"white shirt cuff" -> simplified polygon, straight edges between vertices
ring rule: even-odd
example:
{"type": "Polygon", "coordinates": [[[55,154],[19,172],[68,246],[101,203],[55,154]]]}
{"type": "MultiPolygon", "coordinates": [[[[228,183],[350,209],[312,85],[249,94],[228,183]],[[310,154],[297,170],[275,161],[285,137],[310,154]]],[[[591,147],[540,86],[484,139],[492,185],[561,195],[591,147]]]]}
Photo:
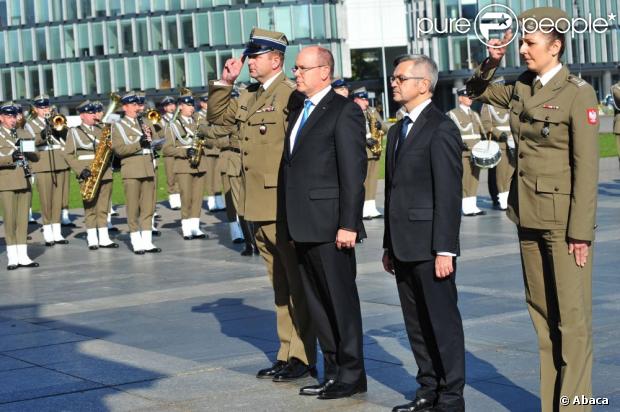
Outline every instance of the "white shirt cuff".
{"type": "Polygon", "coordinates": [[[456,254],[448,252],[437,252],[436,255],[441,256],[449,256],[453,257],[457,256],[456,254]]]}

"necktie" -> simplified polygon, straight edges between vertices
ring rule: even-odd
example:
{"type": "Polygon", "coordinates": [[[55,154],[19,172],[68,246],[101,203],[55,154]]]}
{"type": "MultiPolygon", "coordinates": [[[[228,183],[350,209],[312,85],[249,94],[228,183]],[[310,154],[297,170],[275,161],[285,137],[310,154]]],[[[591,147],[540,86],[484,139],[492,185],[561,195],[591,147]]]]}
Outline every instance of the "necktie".
{"type": "Polygon", "coordinates": [[[297,133],[297,137],[298,137],[301,131],[309,116],[311,107],[313,106],[313,102],[308,99],[307,98],[304,102],[304,108],[302,117],[297,133]]]}
{"type": "Polygon", "coordinates": [[[265,90],[262,85],[258,88],[258,89],[256,93],[256,99],[258,100],[264,91],[265,90]]]}
{"type": "Polygon", "coordinates": [[[402,146],[405,142],[407,137],[409,125],[411,125],[413,122],[409,116],[405,116],[403,119],[403,124],[402,122],[401,128],[398,139],[398,143],[397,147],[395,151],[395,157],[402,146]]]}
{"type": "Polygon", "coordinates": [[[540,80],[541,79],[539,79],[535,81],[532,87],[532,95],[535,95],[537,91],[539,91],[543,86],[540,80]]]}

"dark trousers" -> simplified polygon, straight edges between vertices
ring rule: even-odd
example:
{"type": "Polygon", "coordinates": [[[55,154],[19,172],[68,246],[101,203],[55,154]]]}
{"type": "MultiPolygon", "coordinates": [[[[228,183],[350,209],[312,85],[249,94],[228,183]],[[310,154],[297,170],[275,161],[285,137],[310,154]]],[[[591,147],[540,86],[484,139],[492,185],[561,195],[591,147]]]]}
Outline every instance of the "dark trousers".
{"type": "Polygon", "coordinates": [[[456,258],[454,264],[455,272],[449,278],[439,279],[435,277],[434,260],[415,262],[401,262],[395,259],[396,280],[408,337],[419,370],[416,379],[420,386],[416,395],[430,399],[437,399],[441,410],[460,411],[464,410],[463,391],[465,380],[465,358],[463,326],[457,303],[457,291],[455,282],[456,258]]]}
{"type": "Polygon", "coordinates": [[[355,281],[356,273],[356,264],[355,251],[351,249],[338,250],[333,242],[313,244],[296,243],[296,248],[302,280],[307,300],[307,304],[324,357],[325,379],[331,379],[350,384],[365,382],[366,378],[363,360],[363,351],[362,324],[359,298],[355,281]]]}

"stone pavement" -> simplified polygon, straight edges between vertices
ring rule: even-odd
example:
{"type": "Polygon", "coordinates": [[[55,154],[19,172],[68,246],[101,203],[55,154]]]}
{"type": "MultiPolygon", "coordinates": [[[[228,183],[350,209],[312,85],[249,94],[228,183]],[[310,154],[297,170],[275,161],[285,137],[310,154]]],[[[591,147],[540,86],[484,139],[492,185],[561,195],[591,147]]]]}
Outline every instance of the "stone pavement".
{"type": "MultiPolygon", "coordinates": [[[[0,277],[0,411],[222,411],[227,410],[292,411],[388,411],[396,404],[407,402],[414,395],[416,367],[408,344],[393,278],[380,269],[382,219],[368,222],[369,239],[358,247],[359,288],[362,305],[366,366],[369,379],[368,393],[344,400],[321,401],[296,395],[301,383],[279,384],[255,379],[255,371],[271,363],[277,347],[273,298],[260,257],[241,258],[238,246],[230,244],[223,213],[204,216],[203,225],[211,237],[207,240],[183,241],[178,230],[178,214],[161,205],[163,235],[155,241],[165,251],[160,255],[135,256],[129,251],[125,220],[119,219],[121,249],[88,251],[81,229],[71,232],[69,245],[44,248],[41,235],[33,226],[31,254],[42,266],[35,270],[2,271],[0,277]]],[[[479,201],[488,211],[487,216],[463,219],[461,234],[462,249],[457,278],[466,339],[467,384],[465,392],[468,411],[535,411],[539,409],[537,349],[535,335],[526,310],[515,229],[502,212],[491,210],[488,196],[479,201]]],[[[594,282],[594,395],[609,397],[610,406],[599,410],[620,410],[620,361],[619,338],[620,284],[617,277],[620,264],[620,177],[616,158],[602,160],[594,282]]],[[[7,263],[4,245],[0,247],[1,268],[7,263]]]]}

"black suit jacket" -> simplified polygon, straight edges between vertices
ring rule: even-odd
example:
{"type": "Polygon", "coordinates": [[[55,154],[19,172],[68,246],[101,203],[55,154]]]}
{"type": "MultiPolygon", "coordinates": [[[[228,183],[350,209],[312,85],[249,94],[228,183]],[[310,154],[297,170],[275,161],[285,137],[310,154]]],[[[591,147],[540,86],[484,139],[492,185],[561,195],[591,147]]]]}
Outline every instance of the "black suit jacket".
{"type": "Polygon", "coordinates": [[[367,165],[364,116],[358,105],[330,90],[314,109],[302,129],[295,142],[294,151],[290,152],[290,134],[303,108],[303,97],[298,93],[292,95],[289,104],[290,112],[280,172],[279,197],[279,215],[286,220],[290,237],[296,242],[315,243],[335,242],[338,228],[344,228],[357,231],[360,238],[365,236],[362,220],[362,211],[364,199],[364,183],[367,165]]]}
{"type": "Polygon", "coordinates": [[[436,252],[450,252],[459,255],[459,234],[461,214],[462,188],[462,143],[459,131],[453,121],[431,103],[423,110],[411,129],[403,145],[399,150],[395,159],[395,148],[403,121],[401,120],[389,130],[385,163],[386,167],[385,180],[385,226],[383,246],[400,261],[420,261],[434,259],[436,252]]]}

